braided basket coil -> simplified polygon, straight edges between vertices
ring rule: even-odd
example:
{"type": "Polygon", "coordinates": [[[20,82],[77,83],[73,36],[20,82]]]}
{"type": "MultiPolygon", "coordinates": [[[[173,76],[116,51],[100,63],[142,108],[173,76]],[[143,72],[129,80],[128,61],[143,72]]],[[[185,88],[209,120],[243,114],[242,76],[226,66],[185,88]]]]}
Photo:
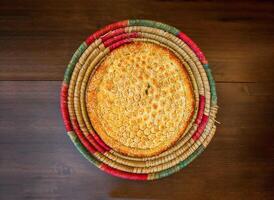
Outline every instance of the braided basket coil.
{"type": "Polygon", "coordinates": [[[96,166],[107,173],[123,178],[135,180],[152,180],[162,178],[170,175],[178,171],[187,165],[199,155],[206,147],[211,140],[216,131],[215,120],[218,108],[215,84],[207,60],[197,45],[188,37],[177,29],[168,25],[158,22],[146,20],[126,20],[109,25],[94,33],[84,41],[76,51],[66,69],[61,91],[61,111],[67,133],[74,144],[84,157],[96,166]],[[94,124],[91,122],[87,108],[86,97],[89,83],[96,71],[110,54],[123,46],[138,42],[141,43],[148,43],[163,47],[173,53],[183,65],[190,79],[193,91],[195,102],[193,115],[182,135],[170,146],[157,154],[152,154],[148,156],[141,156],[127,155],[111,147],[106,142],[94,128],[94,124]]]}

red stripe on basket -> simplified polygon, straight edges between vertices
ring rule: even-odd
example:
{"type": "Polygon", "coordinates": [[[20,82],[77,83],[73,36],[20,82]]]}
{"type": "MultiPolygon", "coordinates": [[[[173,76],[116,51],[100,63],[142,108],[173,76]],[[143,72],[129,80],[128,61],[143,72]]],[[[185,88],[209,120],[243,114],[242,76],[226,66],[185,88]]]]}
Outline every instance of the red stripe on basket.
{"type": "Polygon", "coordinates": [[[86,136],[87,139],[92,146],[93,144],[93,146],[98,152],[103,153],[107,151],[103,148],[103,147],[99,145],[95,139],[94,139],[90,134],[86,136]]]}
{"type": "Polygon", "coordinates": [[[121,40],[109,46],[110,51],[111,51],[119,47],[124,44],[129,43],[133,40],[129,38],[127,38],[122,40],[121,40]]]}
{"type": "Polygon", "coordinates": [[[125,28],[120,28],[115,30],[114,30],[101,37],[102,42],[103,42],[117,35],[119,35],[125,33],[125,28]]]}
{"type": "Polygon", "coordinates": [[[204,111],[205,105],[205,96],[199,95],[199,107],[197,117],[195,123],[198,125],[201,123],[204,111]]]}
{"type": "Polygon", "coordinates": [[[194,141],[198,140],[202,134],[203,133],[208,121],[208,117],[207,115],[203,115],[202,121],[199,125],[198,128],[193,135],[192,138],[194,141]]]}
{"type": "Polygon", "coordinates": [[[134,32],[130,33],[124,33],[114,37],[110,39],[103,42],[104,46],[107,47],[111,46],[113,44],[126,38],[134,38],[138,37],[138,33],[137,32],[134,32]]]}
{"type": "Polygon", "coordinates": [[[106,149],[102,146],[100,144],[91,134],[88,134],[87,137],[88,141],[101,153],[104,153],[109,150],[106,149]]]}
{"type": "Polygon", "coordinates": [[[110,147],[106,145],[103,141],[97,134],[93,134],[94,139],[98,142],[96,143],[100,143],[98,144],[103,147],[105,150],[105,151],[109,151],[112,149],[110,147]]]}
{"type": "Polygon", "coordinates": [[[94,36],[92,35],[91,35],[85,40],[87,41],[85,41],[87,45],[88,45],[92,44],[95,40],[94,36]]]}
{"type": "Polygon", "coordinates": [[[207,64],[208,63],[204,55],[198,46],[186,35],[182,32],[181,31],[178,35],[178,37],[186,43],[187,43],[189,47],[193,50],[199,59],[203,64],[207,64]]]}
{"type": "Polygon", "coordinates": [[[89,152],[93,154],[97,152],[97,150],[90,144],[81,131],[77,122],[76,119],[73,119],[72,122],[73,128],[74,126],[74,132],[75,130],[76,134],[80,140],[81,142],[89,152]]]}
{"type": "Polygon", "coordinates": [[[134,180],[147,180],[148,176],[147,174],[137,174],[126,172],[119,170],[113,168],[109,166],[104,163],[102,163],[100,167],[102,170],[108,173],[122,178],[134,180]]]}
{"type": "Polygon", "coordinates": [[[87,46],[88,45],[89,45],[96,39],[97,39],[108,32],[112,30],[114,30],[120,28],[126,27],[128,24],[128,20],[124,20],[126,21],[122,21],[118,22],[108,25],[92,34],[91,36],[86,39],[87,46]]]}
{"type": "MultiPolygon", "coordinates": [[[[83,135],[84,139],[84,142],[88,142],[89,146],[96,152],[99,151],[97,152],[103,153],[107,151],[108,150],[98,144],[98,142],[89,134],[86,138],[84,135],[81,130],[77,121],[77,119],[73,119],[72,121],[74,129],[78,136],[79,135],[81,138],[83,135]]],[[[92,151],[91,153],[93,153],[92,151]]]]}
{"type": "Polygon", "coordinates": [[[72,127],[69,116],[67,101],[68,90],[68,86],[64,83],[63,83],[61,88],[60,101],[61,111],[65,127],[67,132],[72,131],[72,127]]]}

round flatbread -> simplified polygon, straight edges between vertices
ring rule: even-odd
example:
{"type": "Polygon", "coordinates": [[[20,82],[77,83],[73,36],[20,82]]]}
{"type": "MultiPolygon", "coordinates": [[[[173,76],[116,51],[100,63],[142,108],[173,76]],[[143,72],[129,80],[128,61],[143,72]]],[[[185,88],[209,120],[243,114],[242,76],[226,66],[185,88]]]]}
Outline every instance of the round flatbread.
{"type": "Polygon", "coordinates": [[[123,45],[108,54],[95,70],[89,81],[86,93],[86,102],[87,110],[92,126],[104,142],[114,150],[121,153],[129,156],[142,157],[147,157],[156,155],[164,151],[175,143],[184,133],[193,115],[195,102],[192,85],[188,74],[183,65],[174,53],[168,49],[157,44],[146,42],[131,42],[133,43],[123,45]]]}

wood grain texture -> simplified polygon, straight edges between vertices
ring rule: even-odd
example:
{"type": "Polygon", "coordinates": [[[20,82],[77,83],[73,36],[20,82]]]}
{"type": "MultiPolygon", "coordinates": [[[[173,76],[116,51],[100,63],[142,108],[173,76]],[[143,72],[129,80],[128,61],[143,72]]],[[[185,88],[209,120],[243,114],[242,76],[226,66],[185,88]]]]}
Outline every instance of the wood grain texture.
{"type": "Polygon", "coordinates": [[[216,80],[233,82],[238,81],[252,82],[261,81],[268,82],[272,80],[268,73],[274,74],[274,70],[272,66],[274,31],[273,23],[274,19],[274,7],[272,3],[259,1],[247,2],[236,1],[232,3],[213,2],[171,1],[146,1],[142,0],[132,1],[125,0],[111,1],[92,0],[67,1],[63,0],[58,1],[52,0],[37,1],[31,0],[22,1],[16,0],[0,0],[0,7],[0,62],[0,80],[62,80],[64,70],[73,52],[91,33],[104,26],[115,21],[133,18],[143,18],[161,21],[179,28],[197,42],[206,55],[212,67],[216,80]]]}
{"type": "Polygon", "coordinates": [[[65,134],[58,106],[59,100],[58,94],[61,82],[35,81],[1,81],[0,86],[0,111],[1,115],[0,130],[1,134],[0,147],[1,156],[0,173],[0,199],[102,199],[106,198],[145,199],[179,199],[183,198],[212,199],[243,199],[248,196],[252,199],[270,199],[273,194],[273,181],[274,149],[272,140],[274,97],[270,89],[273,85],[266,87],[260,84],[248,83],[217,83],[221,108],[218,119],[222,122],[216,135],[206,151],[187,168],[165,179],[146,183],[128,181],[109,176],[87,162],[78,152],[65,134]],[[235,94],[239,98],[234,98],[235,94]]]}
{"type": "Polygon", "coordinates": [[[274,199],[274,143],[272,138],[274,127],[274,70],[273,66],[274,28],[274,4],[270,1],[235,1],[228,3],[209,1],[174,1],[158,0],[146,1],[142,0],[130,1],[125,0],[109,1],[89,0],[69,1],[62,0],[58,1],[50,0],[37,1],[0,0],[0,160],[0,199],[115,199],[252,199],[274,199]],[[213,74],[217,81],[217,88],[220,109],[217,118],[221,123],[217,128],[217,133],[204,153],[185,169],[165,179],[152,182],[136,182],[124,180],[107,175],[96,168],[83,158],[66,136],[59,109],[59,92],[65,68],[72,54],[80,43],[92,32],[107,24],[129,18],[144,18],[161,21],[177,27],[190,36],[204,51],[211,65],[213,74]]]}

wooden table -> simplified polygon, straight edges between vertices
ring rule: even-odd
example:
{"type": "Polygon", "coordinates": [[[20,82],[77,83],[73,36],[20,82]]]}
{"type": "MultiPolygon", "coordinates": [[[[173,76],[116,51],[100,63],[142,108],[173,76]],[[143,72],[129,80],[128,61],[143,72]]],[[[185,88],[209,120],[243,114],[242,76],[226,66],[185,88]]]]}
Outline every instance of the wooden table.
{"type": "Polygon", "coordinates": [[[46,0],[42,1],[32,0],[0,0],[0,7],[0,159],[0,200],[15,199],[165,199],[274,199],[274,147],[273,142],[274,116],[274,50],[274,4],[270,1],[235,1],[227,3],[209,1],[205,2],[155,0],[151,1],[145,0],[131,1],[123,0],[111,1],[89,0],[68,1],[62,0],[46,0]],[[151,182],[136,182],[124,180],[105,174],[86,161],[74,147],[66,135],[59,109],[59,92],[64,71],[74,51],[87,36],[104,25],[127,18],[144,18],[160,21],[178,27],[200,45],[209,60],[216,81],[220,108],[217,119],[222,123],[218,126],[216,135],[205,152],[185,169],[167,178],[151,182]]]}

